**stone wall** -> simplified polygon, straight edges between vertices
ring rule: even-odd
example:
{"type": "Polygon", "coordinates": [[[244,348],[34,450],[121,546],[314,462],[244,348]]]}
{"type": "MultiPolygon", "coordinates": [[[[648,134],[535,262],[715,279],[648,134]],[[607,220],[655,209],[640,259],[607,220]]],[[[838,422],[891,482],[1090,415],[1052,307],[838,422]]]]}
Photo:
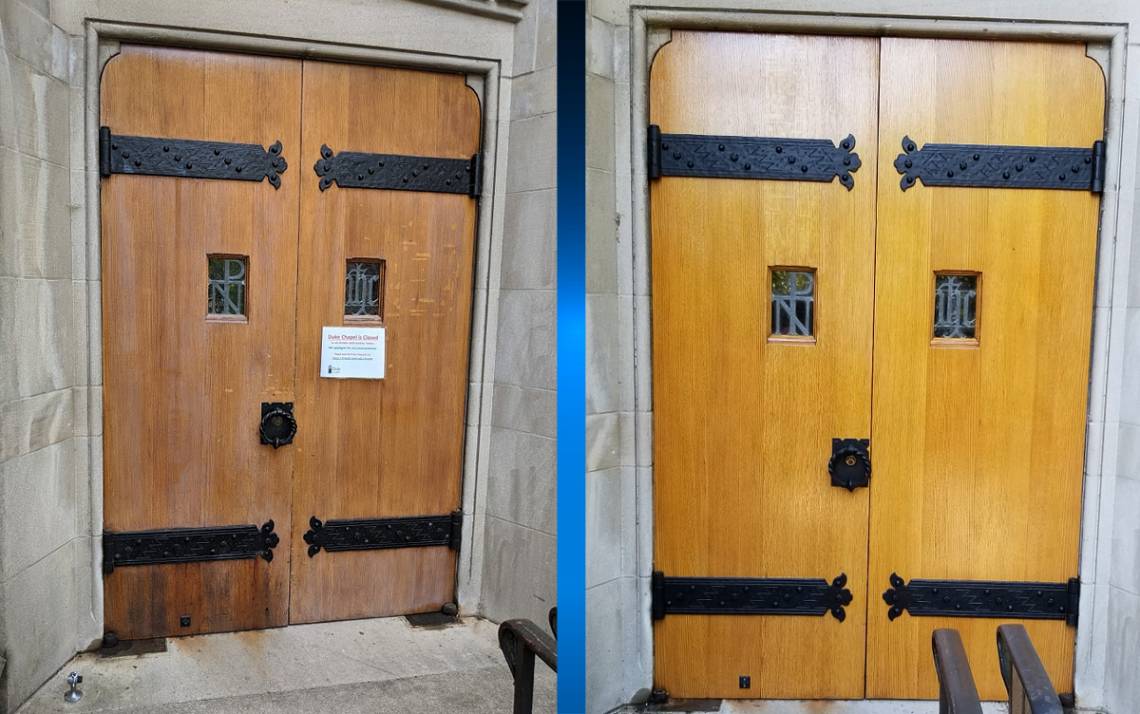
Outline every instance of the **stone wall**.
{"type": "Polygon", "coordinates": [[[1102,366],[1090,386],[1088,440],[1097,456],[1087,462],[1082,547],[1082,622],[1078,632],[1076,688],[1081,708],[1124,714],[1140,709],[1140,679],[1135,676],[1135,663],[1140,660],[1140,405],[1140,220],[1135,220],[1140,123],[1140,40],[1134,31],[1140,21],[1140,6],[1131,0],[1084,4],[1053,0],[921,0],[731,0],[727,2],[707,0],[590,0],[588,38],[587,297],[587,683],[589,712],[601,712],[643,696],[652,685],[652,634],[649,616],[648,577],[652,567],[652,449],[647,248],[633,199],[639,189],[632,176],[631,107],[643,100],[631,86],[634,38],[631,27],[635,9],[658,6],[673,11],[712,10],[701,26],[744,28],[746,18],[772,18],[774,13],[808,13],[826,31],[843,31],[844,15],[1013,20],[1057,23],[1052,29],[1063,33],[1069,23],[1106,23],[1131,28],[1123,60],[1129,71],[1113,102],[1123,102],[1123,124],[1117,138],[1123,169],[1116,186],[1109,189],[1115,203],[1104,219],[1108,237],[1102,241],[1096,323],[1098,336],[1094,362],[1102,366]]]}
{"type": "Polygon", "coordinates": [[[92,316],[89,295],[98,293],[97,268],[85,251],[83,159],[82,44],[49,22],[46,1],[5,0],[0,8],[0,282],[0,655],[7,663],[0,665],[0,712],[13,708],[73,653],[100,636],[93,614],[92,539],[89,463],[100,458],[97,440],[90,438],[101,433],[99,412],[91,413],[87,405],[99,402],[100,372],[88,365],[87,326],[92,316]]]}
{"type": "Polygon", "coordinates": [[[491,472],[486,497],[482,613],[495,621],[523,616],[545,624],[548,610],[556,604],[556,255],[555,251],[556,169],[556,1],[538,0],[529,4],[516,30],[510,108],[510,134],[501,268],[497,347],[491,428],[491,472]]]}

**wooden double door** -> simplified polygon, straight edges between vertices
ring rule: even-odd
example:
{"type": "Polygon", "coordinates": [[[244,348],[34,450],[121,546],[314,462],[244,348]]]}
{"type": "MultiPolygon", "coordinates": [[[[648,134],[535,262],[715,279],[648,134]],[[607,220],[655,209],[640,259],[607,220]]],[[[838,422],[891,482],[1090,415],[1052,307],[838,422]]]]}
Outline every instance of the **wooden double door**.
{"type": "Polygon", "coordinates": [[[995,649],[995,628],[1003,622],[1024,622],[1058,691],[1072,691],[1079,535],[1102,149],[1104,78],[1081,44],[675,32],[652,64],[650,88],[650,175],[655,516],[654,632],[655,684],[676,697],[839,698],[937,698],[930,637],[934,628],[955,627],[962,635],[980,691],[987,700],[1004,696],[995,649]]]}
{"type": "Polygon", "coordinates": [[[104,576],[106,629],[126,639],[266,627],[289,623],[430,611],[454,600],[471,305],[480,122],[479,102],[461,75],[247,55],[125,45],[103,72],[101,98],[102,319],[104,392],[104,576]],[[369,378],[341,379],[320,362],[329,331],[342,338],[339,364],[353,370],[356,356],[372,370],[369,378]]]}

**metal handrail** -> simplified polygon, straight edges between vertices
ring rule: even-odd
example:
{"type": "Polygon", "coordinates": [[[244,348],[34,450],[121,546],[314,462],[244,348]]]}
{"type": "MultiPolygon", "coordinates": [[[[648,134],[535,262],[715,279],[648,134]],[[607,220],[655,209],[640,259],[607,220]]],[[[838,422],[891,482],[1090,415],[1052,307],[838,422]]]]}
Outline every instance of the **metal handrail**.
{"type": "MultiPolygon", "coordinates": [[[[526,619],[513,619],[502,622],[499,629],[499,644],[514,679],[514,714],[531,714],[533,705],[535,655],[557,673],[557,653],[556,640],[533,621],[526,619]]],[[[556,633],[556,607],[549,612],[550,629],[556,633]]]]}
{"type": "Polygon", "coordinates": [[[956,629],[940,629],[933,632],[932,645],[935,668],[939,682],[939,714],[982,714],[980,699],[960,635],[956,629]]]}
{"type": "Polygon", "coordinates": [[[1008,624],[997,627],[997,650],[1002,677],[1008,694],[1009,714],[1063,714],[1063,707],[1024,626],[1019,624],[1008,624]]]}

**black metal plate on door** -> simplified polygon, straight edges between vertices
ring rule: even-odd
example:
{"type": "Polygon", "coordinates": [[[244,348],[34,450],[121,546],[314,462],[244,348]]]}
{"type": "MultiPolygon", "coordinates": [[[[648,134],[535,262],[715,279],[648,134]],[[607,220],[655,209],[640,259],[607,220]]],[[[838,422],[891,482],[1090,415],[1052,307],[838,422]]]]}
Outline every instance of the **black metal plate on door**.
{"type": "Polygon", "coordinates": [[[831,478],[831,485],[852,491],[856,488],[868,486],[871,473],[871,464],[869,450],[869,439],[833,438],[832,443],[832,454],[828,463],[828,471],[831,478]]]}
{"type": "Polygon", "coordinates": [[[479,153],[467,159],[424,157],[416,156],[342,151],[336,154],[328,145],[321,145],[321,158],[314,166],[314,170],[320,178],[319,187],[323,192],[334,183],[341,188],[381,189],[460,194],[478,198],[481,192],[482,159],[479,153]]]}
{"type": "Polygon", "coordinates": [[[443,546],[458,550],[461,536],[462,512],[456,511],[445,515],[373,519],[331,520],[323,522],[315,516],[310,518],[310,529],[303,536],[305,542],[309,544],[308,555],[313,558],[322,548],[328,552],[359,550],[443,546]]]}
{"type": "Polygon", "coordinates": [[[693,577],[667,577],[662,571],[654,571],[652,577],[652,616],[655,621],[671,614],[787,615],[820,616],[830,612],[839,622],[845,619],[845,607],[853,601],[851,591],[846,588],[847,577],[842,573],[829,584],[825,579],[693,577]]]}
{"type": "Polygon", "coordinates": [[[115,173],[192,178],[238,180],[259,182],[267,178],[275,188],[280,188],[280,175],[286,171],[287,163],[281,154],[282,148],[281,142],[277,141],[267,148],[257,144],[121,135],[112,134],[108,127],[100,127],[100,172],[103,178],[115,173]]]}
{"type": "Polygon", "coordinates": [[[921,180],[924,186],[1082,190],[1100,194],[1104,188],[1105,146],[1103,141],[1097,140],[1091,148],[1070,148],[1064,147],[927,143],[920,150],[910,136],[904,136],[902,143],[904,152],[895,159],[894,166],[901,175],[900,186],[905,191],[921,180]]]}
{"type": "Polygon", "coordinates": [[[271,445],[276,449],[283,445],[292,443],[297,431],[297,423],[294,415],[292,402],[262,402],[261,407],[261,418],[259,428],[260,444],[271,445]]]}
{"type": "Polygon", "coordinates": [[[905,611],[912,616],[946,616],[955,617],[1064,620],[1074,627],[1078,618],[1080,587],[1079,579],[1073,578],[1065,583],[998,581],[932,580],[912,580],[908,583],[893,572],[890,577],[891,587],[883,593],[883,599],[889,605],[888,618],[893,621],[905,611]]]}
{"type": "Polygon", "coordinates": [[[267,561],[273,561],[273,549],[279,544],[279,537],[274,532],[274,522],[270,520],[260,527],[253,524],[215,527],[180,528],[127,532],[104,531],[103,536],[103,573],[108,576],[117,567],[140,565],[197,562],[222,560],[262,558],[267,561]]]}
{"type": "Polygon", "coordinates": [[[861,167],[859,155],[854,152],[855,138],[850,134],[837,145],[826,139],[809,139],[678,134],[663,134],[657,125],[650,125],[648,132],[649,178],[654,179],[667,176],[831,182],[835,177],[850,191],[855,184],[851,174],[861,167]]]}

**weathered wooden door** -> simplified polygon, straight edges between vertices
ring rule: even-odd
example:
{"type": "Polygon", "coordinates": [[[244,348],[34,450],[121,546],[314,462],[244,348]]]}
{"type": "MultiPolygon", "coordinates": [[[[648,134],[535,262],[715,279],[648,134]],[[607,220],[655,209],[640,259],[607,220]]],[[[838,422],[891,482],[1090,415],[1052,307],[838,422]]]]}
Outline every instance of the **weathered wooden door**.
{"type": "Polygon", "coordinates": [[[1096,238],[1105,85],[1099,69],[1079,45],[676,32],[654,61],[650,84],[650,141],[655,497],[655,681],[675,697],[933,698],[938,694],[929,641],[937,626],[961,629],[983,697],[996,700],[1003,692],[995,655],[994,628],[1003,621],[1024,621],[1060,691],[1071,687],[1082,467],[1096,238]]]}
{"type": "Polygon", "coordinates": [[[106,629],[126,639],[272,626],[293,622],[427,611],[454,599],[470,320],[480,124],[478,101],[460,75],[126,45],[104,70],[101,101],[102,319],[104,347],[104,553],[106,629]],[[341,379],[320,369],[325,328],[357,334],[386,347],[383,379],[341,379]]]}

